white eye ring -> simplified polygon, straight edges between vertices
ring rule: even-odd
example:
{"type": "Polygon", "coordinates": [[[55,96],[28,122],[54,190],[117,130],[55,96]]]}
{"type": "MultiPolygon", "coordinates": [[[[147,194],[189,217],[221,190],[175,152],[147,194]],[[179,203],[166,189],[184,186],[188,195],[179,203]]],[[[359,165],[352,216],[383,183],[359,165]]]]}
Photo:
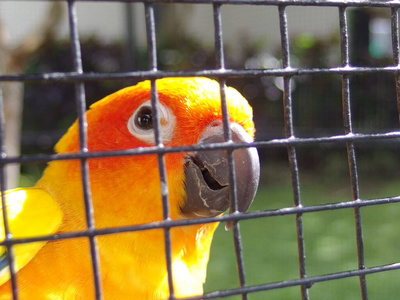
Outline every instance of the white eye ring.
{"type": "MultiPolygon", "coordinates": [[[[132,115],[128,121],[127,127],[130,133],[134,136],[140,140],[149,144],[153,145],[155,144],[154,123],[152,112],[151,100],[148,100],[140,105],[132,115]]],[[[176,120],[175,116],[169,108],[159,103],[158,107],[158,114],[160,122],[160,136],[162,143],[167,143],[171,141],[173,136],[176,120]]]]}

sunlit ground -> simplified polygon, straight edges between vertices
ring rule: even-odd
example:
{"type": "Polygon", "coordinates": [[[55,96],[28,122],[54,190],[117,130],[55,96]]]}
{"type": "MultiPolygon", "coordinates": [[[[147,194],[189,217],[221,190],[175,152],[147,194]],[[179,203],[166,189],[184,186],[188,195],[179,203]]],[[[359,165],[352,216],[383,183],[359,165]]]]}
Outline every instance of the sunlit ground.
{"type": "MultiPolygon", "coordinates": [[[[240,221],[246,278],[248,286],[270,283],[299,278],[295,215],[240,221]]],[[[306,254],[306,271],[308,277],[358,269],[354,213],[353,209],[341,209],[303,214],[304,235],[306,254]]],[[[366,266],[371,267],[400,262],[400,241],[399,237],[400,219],[400,203],[365,207],[360,210],[362,218],[366,266]]],[[[205,287],[205,292],[239,287],[233,246],[232,232],[226,232],[223,226],[219,226],[214,239],[205,287]]],[[[351,191],[348,176],[333,176],[300,172],[301,194],[304,206],[345,201],[351,200],[351,191]]],[[[261,185],[256,198],[250,210],[255,211],[292,206],[292,190],[289,178],[281,169],[274,174],[268,174],[272,182],[261,185]]],[[[328,300],[361,299],[358,276],[344,279],[324,282],[314,284],[309,291],[310,299],[321,299],[328,300]]],[[[400,292],[400,270],[373,274],[366,277],[369,299],[398,299],[400,292]]],[[[379,180],[379,176],[361,176],[360,183],[360,194],[363,199],[368,199],[400,195],[399,178],[379,180]]],[[[300,286],[248,294],[249,299],[301,299],[300,286]]],[[[231,296],[224,299],[241,299],[241,296],[231,296]]]]}

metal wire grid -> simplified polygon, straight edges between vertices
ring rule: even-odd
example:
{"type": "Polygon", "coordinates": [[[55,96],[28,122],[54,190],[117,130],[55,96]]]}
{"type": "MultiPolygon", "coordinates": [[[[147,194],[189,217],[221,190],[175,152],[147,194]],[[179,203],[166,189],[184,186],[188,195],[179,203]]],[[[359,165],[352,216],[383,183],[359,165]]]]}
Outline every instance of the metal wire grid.
{"type": "MultiPolygon", "coordinates": [[[[77,28],[76,4],[79,0],[65,0],[68,4],[68,14],[74,62],[74,72],[30,75],[0,75],[0,81],[73,81],[75,85],[79,121],[80,153],[7,157],[4,145],[4,137],[0,133],[0,189],[3,193],[6,182],[4,166],[10,163],[47,162],[54,160],[81,159],[81,164],[87,227],[86,231],[23,239],[13,239],[10,233],[7,218],[7,211],[3,209],[5,240],[0,245],[6,245],[14,300],[18,298],[18,285],[15,272],[12,245],[31,242],[84,237],[89,238],[92,261],[93,277],[96,299],[102,299],[99,259],[95,237],[99,235],[164,228],[165,247],[170,295],[169,299],[175,299],[171,266],[171,253],[170,228],[195,224],[215,222],[217,218],[172,221],[169,217],[168,189],[162,188],[162,197],[164,221],[144,225],[97,230],[94,225],[87,159],[104,157],[154,154],[158,156],[160,180],[162,186],[167,188],[165,167],[163,157],[166,153],[218,149],[226,149],[229,154],[231,192],[234,209],[237,207],[235,185],[234,162],[232,158],[232,150],[252,146],[259,147],[287,147],[292,182],[294,206],[283,209],[231,214],[219,217],[218,221],[234,221],[233,234],[240,287],[234,289],[211,292],[200,296],[188,297],[184,299],[210,299],[221,298],[233,295],[242,295],[242,299],[247,299],[247,294],[256,292],[295,286],[301,286],[301,296],[303,300],[309,299],[308,290],[314,283],[356,276],[360,279],[361,299],[368,300],[367,285],[364,276],[374,273],[400,269],[400,263],[369,268],[365,267],[360,207],[400,202],[400,196],[367,200],[360,199],[356,156],[354,144],[361,141],[367,141],[400,138],[400,132],[389,132],[377,134],[362,134],[354,133],[352,128],[350,87],[349,76],[354,74],[381,73],[390,73],[395,76],[398,108],[400,108],[400,87],[399,14],[400,4],[388,1],[364,1],[252,0],[122,0],[114,2],[140,2],[145,4],[149,66],[149,71],[142,71],[107,74],[84,74],[82,67],[80,44],[77,28]],[[107,152],[88,152],[85,113],[86,106],[84,81],[105,79],[150,79],[152,90],[152,104],[156,122],[155,127],[156,147],[107,152]],[[221,84],[221,101],[226,143],[171,148],[162,146],[159,131],[160,125],[156,113],[157,95],[155,81],[158,77],[199,76],[217,77],[221,84]],[[154,10],[154,4],[167,2],[182,3],[200,3],[213,6],[214,15],[215,47],[217,66],[214,70],[169,72],[158,70],[154,10]],[[221,17],[221,6],[228,4],[272,5],[278,7],[280,27],[282,56],[282,68],[261,70],[225,70],[224,50],[221,17]],[[231,143],[225,93],[223,86],[228,77],[261,77],[263,76],[282,76],[284,80],[284,100],[285,130],[286,138],[255,142],[249,145],[231,143]],[[299,266],[299,279],[251,286],[246,285],[239,224],[239,220],[279,216],[283,215],[296,215],[296,220],[299,266]],[[307,277],[302,217],[303,213],[353,208],[356,232],[358,260],[358,269],[350,271],[307,277]],[[303,6],[333,6],[338,8],[340,24],[341,66],[323,69],[308,69],[291,67],[286,7],[294,5],[303,6]],[[344,134],[314,138],[296,138],[293,122],[292,92],[290,82],[292,77],[297,75],[340,74],[342,78],[343,120],[344,134]],[[322,143],[345,143],[347,147],[348,161],[353,201],[330,204],[307,206],[302,205],[300,193],[300,183],[296,151],[298,145],[313,145],[322,143]],[[349,65],[349,46],[347,16],[346,11],[348,7],[366,7],[390,7],[391,13],[394,66],[385,67],[355,67],[349,65]]],[[[0,113],[0,131],[3,132],[4,117],[0,113]]],[[[2,109],[2,98],[0,92],[0,109],[2,109]]],[[[4,195],[1,199],[4,208],[5,202],[4,195]]]]}

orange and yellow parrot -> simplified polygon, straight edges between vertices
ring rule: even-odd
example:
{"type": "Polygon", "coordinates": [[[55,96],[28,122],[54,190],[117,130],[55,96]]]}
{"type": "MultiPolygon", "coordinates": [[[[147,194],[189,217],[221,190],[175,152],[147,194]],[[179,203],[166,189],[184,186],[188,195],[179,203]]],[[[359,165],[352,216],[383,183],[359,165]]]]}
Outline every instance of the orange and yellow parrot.
{"type": "MultiPolygon", "coordinates": [[[[96,229],[119,227],[162,221],[163,217],[159,171],[157,154],[145,155],[88,159],[90,185],[92,196],[94,221],[96,229]]],[[[42,177],[33,188],[26,188],[7,191],[5,195],[9,226],[13,237],[20,238],[86,230],[86,224],[81,173],[81,164],[79,160],[57,160],[49,163],[42,177]]],[[[95,295],[89,241],[87,237],[42,242],[13,245],[15,259],[19,299],[44,300],[94,299],[95,295]]],[[[164,299],[169,297],[163,228],[143,231],[119,233],[97,236],[102,291],[104,299],[164,299]]],[[[164,145],[170,147],[224,142],[219,83],[205,78],[171,78],[156,80],[159,103],[157,109],[161,128],[160,137],[164,145]]],[[[177,220],[216,216],[221,214],[230,207],[229,169],[225,150],[183,152],[164,155],[171,220],[177,220]]],[[[94,104],[86,113],[88,136],[88,152],[120,150],[154,146],[154,125],[150,81],[145,81],[134,86],[123,89],[94,104]]],[[[209,223],[171,228],[172,271],[175,296],[202,295],[212,237],[218,223],[209,223]]],[[[240,148],[233,152],[237,185],[238,210],[243,212],[247,210],[253,200],[259,181],[259,159],[255,148],[240,148]]],[[[247,143],[253,141],[254,127],[252,119],[252,110],[248,103],[235,89],[226,87],[226,95],[233,143],[247,143]]],[[[76,121],[55,147],[57,153],[79,153],[79,133],[76,121]]],[[[0,247],[0,300],[12,298],[5,247],[0,247]]],[[[4,240],[4,230],[0,227],[1,237],[4,240]]]]}

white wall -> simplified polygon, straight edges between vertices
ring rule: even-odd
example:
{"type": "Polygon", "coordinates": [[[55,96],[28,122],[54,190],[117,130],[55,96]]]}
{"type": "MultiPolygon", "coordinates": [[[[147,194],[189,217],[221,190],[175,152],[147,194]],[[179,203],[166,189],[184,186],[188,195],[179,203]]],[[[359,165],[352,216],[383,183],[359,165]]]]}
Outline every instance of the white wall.
{"type": "MultiPolygon", "coordinates": [[[[245,37],[251,40],[256,39],[262,40],[266,48],[280,43],[279,33],[278,8],[271,6],[225,5],[222,9],[222,15],[224,38],[225,42],[233,47],[238,44],[243,43],[245,37]]],[[[79,32],[81,36],[94,35],[108,42],[117,41],[125,38],[125,11],[127,7],[125,3],[89,2],[77,2],[79,32]]],[[[16,43],[31,32],[44,16],[48,2],[32,1],[1,1],[0,6],[0,17],[6,25],[11,43],[16,43]]],[[[338,15],[337,8],[303,7],[288,7],[289,30],[291,35],[306,32],[320,37],[338,30],[338,15]]],[[[189,5],[179,5],[182,12],[182,17],[186,20],[188,32],[210,46],[214,43],[213,15],[212,6],[203,4],[189,5]]],[[[144,9],[142,4],[133,4],[135,17],[134,21],[138,44],[144,45],[146,40],[145,35],[144,9]]],[[[68,21],[65,14],[59,36],[68,37],[68,21]]]]}
{"type": "MultiPolygon", "coordinates": [[[[124,23],[124,3],[88,2],[77,2],[78,21],[79,31],[80,35],[96,35],[107,41],[120,40],[125,32],[124,23]]],[[[8,1],[6,2],[0,2],[0,17],[6,25],[9,37],[12,43],[16,43],[26,36],[30,34],[33,29],[39,24],[41,19],[45,17],[49,3],[38,1],[8,1]]],[[[62,22],[61,29],[59,33],[61,37],[68,37],[69,29],[68,20],[65,12],[62,22]]],[[[67,5],[63,3],[66,13],[67,9],[67,5]]]]}

